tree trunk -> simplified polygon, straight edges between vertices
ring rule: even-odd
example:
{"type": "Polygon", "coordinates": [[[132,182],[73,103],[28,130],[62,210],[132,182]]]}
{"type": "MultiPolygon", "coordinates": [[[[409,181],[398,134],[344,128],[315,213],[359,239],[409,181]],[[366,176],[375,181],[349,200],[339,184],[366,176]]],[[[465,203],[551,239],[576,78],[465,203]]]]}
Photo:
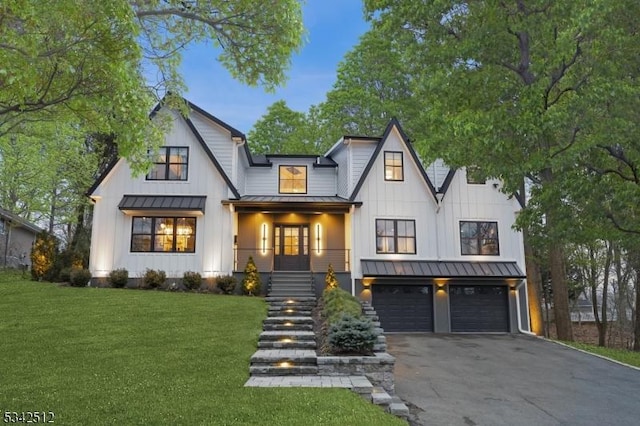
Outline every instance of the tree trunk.
{"type": "Polygon", "coordinates": [[[531,331],[539,336],[544,334],[544,322],[542,314],[541,302],[542,284],[539,266],[532,247],[529,241],[527,229],[523,229],[523,236],[525,255],[527,282],[527,293],[529,305],[529,311],[531,331]]]}
{"type": "Polygon", "coordinates": [[[640,352],[640,269],[636,263],[635,265],[636,281],[635,290],[636,294],[635,301],[635,314],[634,337],[634,341],[633,350],[639,352],[640,352]]]}
{"type": "Polygon", "coordinates": [[[564,249],[562,245],[557,242],[551,242],[549,249],[549,257],[551,283],[553,292],[554,316],[557,334],[557,339],[565,341],[573,341],[573,335],[572,326],[570,318],[569,302],[564,261],[564,249]]]}

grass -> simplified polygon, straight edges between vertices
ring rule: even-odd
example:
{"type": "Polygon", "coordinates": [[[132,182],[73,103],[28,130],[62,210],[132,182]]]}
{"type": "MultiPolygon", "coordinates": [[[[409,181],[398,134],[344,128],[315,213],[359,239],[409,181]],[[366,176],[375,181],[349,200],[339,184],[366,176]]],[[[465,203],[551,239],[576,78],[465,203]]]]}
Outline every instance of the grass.
{"type": "Polygon", "coordinates": [[[629,365],[640,367],[640,352],[636,352],[628,350],[615,348],[602,347],[594,345],[577,342],[569,342],[563,341],[565,344],[591,353],[598,354],[629,365]]]}
{"type": "Polygon", "coordinates": [[[62,287],[54,284],[31,282],[19,275],[1,272],[0,280],[0,411],[53,411],[58,424],[212,424],[229,425],[252,424],[293,425],[309,424],[332,425],[381,425],[406,424],[349,391],[342,389],[275,388],[243,388],[248,376],[249,358],[253,354],[266,310],[265,302],[259,298],[151,291],[62,287]]]}

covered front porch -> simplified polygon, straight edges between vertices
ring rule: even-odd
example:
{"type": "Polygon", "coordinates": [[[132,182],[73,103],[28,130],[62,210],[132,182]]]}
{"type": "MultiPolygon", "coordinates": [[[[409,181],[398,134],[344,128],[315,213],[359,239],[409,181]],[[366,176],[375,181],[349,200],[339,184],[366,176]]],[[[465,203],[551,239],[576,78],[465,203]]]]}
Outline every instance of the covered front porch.
{"type": "Polygon", "coordinates": [[[290,196],[286,197],[244,197],[240,200],[228,201],[234,210],[236,216],[234,234],[234,271],[243,271],[250,256],[252,257],[259,271],[266,274],[275,271],[308,271],[314,273],[325,273],[330,264],[336,272],[350,272],[352,264],[350,235],[351,215],[354,204],[339,197],[329,197],[290,196]]]}

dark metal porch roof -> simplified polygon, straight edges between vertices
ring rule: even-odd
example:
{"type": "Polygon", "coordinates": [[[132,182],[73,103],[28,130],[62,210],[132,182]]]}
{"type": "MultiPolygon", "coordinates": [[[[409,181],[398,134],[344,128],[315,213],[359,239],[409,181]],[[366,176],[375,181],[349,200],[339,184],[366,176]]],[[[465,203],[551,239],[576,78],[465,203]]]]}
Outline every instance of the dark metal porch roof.
{"type": "Polygon", "coordinates": [[[147,195],[124,195],[119,205],[119,209],[126,212],[143,211],[175,211],[195,213],[204,213],[206,201],[206,196],[169,196],[147,195]]]}
{"type": "Polygon", "coordinates": [[[423,261],[387,260],[361,260],[363,276],[378,277],[400,276],[409,277],[452,278],[498,278],[502,279],[511,278],[525,278],[525,274],[521,271],[516,262],[509,262],[503,261],[497,262],[465,261],[423,261]]]}
{"type": "Polygon", "coordinates": [[[337,196],[310,196],[300,195],[296,196],[282,195],[272,195],[268,196],[254,195],[246,195],[237,200],[224,200],[222,203],[226,205],[232,204],[237,211],[253,211],[262,210],[282,212],[289,211],[311,210],[320,211],[332,211],[347,212],[352,205],[358,206],[362,204],[358,202],[352,202],[344,198],[337,196]]]}

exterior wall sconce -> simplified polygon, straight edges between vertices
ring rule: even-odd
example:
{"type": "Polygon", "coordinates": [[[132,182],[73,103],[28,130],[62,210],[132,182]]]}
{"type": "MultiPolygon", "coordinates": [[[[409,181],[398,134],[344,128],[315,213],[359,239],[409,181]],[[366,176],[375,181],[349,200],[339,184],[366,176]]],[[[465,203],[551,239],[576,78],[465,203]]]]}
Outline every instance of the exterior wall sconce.
{"type": "Polygon", "coordinates": [[[263,255],[265,255],[267,250],[266,248],[267,238],[267,225],[268,224],[264,223],[262,225],[262,245],[261,250],[263,255]]]}
{"type": "Polygon", "coordinates": [[[321,240],[322,242],[321,235],[321,229],[322,231],[321,225],[322,224],[318,223],[316,225],[316,253],[319,255],[321,252],[321,240]]]}
{"type": "Polygon", "coordinates": [[[447,279],[438,279],[434,280],[436,287],[436,291],[439,291],[446,292],[446,285],[447,279]]]}

